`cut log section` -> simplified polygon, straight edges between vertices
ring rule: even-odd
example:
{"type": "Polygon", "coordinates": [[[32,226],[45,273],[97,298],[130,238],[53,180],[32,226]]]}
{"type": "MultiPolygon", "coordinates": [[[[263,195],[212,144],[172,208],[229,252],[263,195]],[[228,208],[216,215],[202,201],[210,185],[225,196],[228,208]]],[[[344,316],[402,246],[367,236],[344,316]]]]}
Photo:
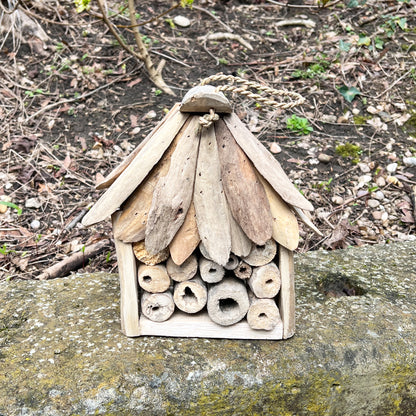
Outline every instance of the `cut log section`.
{"type": "Polygon", "coordinates": [[[208,253],[208,257],[220,265],[225,265],[228,261],[231,249],[231,234],[227,203],[222,186],[220,165],[214,127],[212,126],[202,130],[195,181],[194,194],[194,203],[199,234],[202,242],[208,253]]]}
{"type": "Polygon", "coordinates": [[[189,122],[186,122],[158,163],[145,179],[125,202],[123,205],[121,214],[117,229],[115,231],[115,237],[125,242],[135,242],[144,240],[148,217],[152,202],[154,190],[160,178],[165,176],[169,171],[172,155],[175,150],[180,138],[189,122]]]}
{"type": "Polygon", "coordinates": [[[194,182],[199,143],[199,130],[201,129],[197,117],[192,117],[186,129],[181,136],[178,144],[171,158],[169,171],[166,176],[160,179],[154,191],[151,208],[150,210],[146,227],[146,234],[145,241],[147,250],[151,253],[156,253],[168,246],[184,221],[193,197],[194,182]]]}
{"type": "Polygon", "coordinates": [[[205,306],[207,302],[207,289],[201,278],[196,277],[191,280],[182,282],[175,285],[173,299],[174,297],[174,302],[177,307],[184,312],[192,314],[201,311],[205,306]]]}
{"type": "Polygon", "coordinates": [[[207,308],[209,317],[216,323],[223,326],[228,326],[238,322],[244,318],[249,308],[249,300],[247,291],[245,285],[239,280],[231,278],[224,278],[224,280],[208,289],[208,297],[207,308]]]}
{"type": "Polygon", "coordinates": [[[250,300],[250,306],[247,315],[247,321],[249,325],[252,329],[261,330],[265,330],[270,331],[274,329],[277,325],[281,324],[281,319],[278,307],[273,299],[260,299],[253,297],[249,296],[250,300]]]}
{"type": "Polygon", "coordinates": [[[247,263],[243,261],[240,261],[237,267],[233,271],[236,277],[238,277],[240,279],[245,280],[250,278],[252,274],[252,267],[247,263]]]}
{"type": "Polygon", "coordinates": [[[224,116],[224,121],[239,145],[260,173],[271,185],[276,192],[281,196],[283,200],[289,204],[309,211],[313,210],[312,204],[297,190],[272,154],[263,146],[241,121],[235,113],[231,113],[233,114],[224,116]]]}
{"type": "Polygon", "coordinates": [[[259,175],[259,177],[264,187],[268,199],[273,220],[272,224],[273,226],[273,232],[272,237],[277,242],[290,250],[294,250],[298,247],[299,239],[299,228],[297,220],[294,214],[289,207],[273,189],[270,184],[259,175]]]}
{"type": "Polygon", "coordinates": [[[144,240],[139,242],[133,243],[132,248],[133,246],[133,251],[136,258],[142,263],[152,266],[163,262],[167,260],[169,256],[169,250],[165,249],[158,253],[154,255],[152,255],[146,250],[144,240]]]}
{"type": "Polygon", "coordinates": [[[215,124],[215,132],[218,145],[218,150],[221,166],[221,175],[224,189],[227,199],[229,207],[233,216],[249,239],[257,244],[262,245],[272,237],[272,217],[268,200],[264,188],[259,179],[253,166],[241,148],[237,144],[230,131],[222,120],[218,120],[215,124]]]}
{"type": "Polygon", "coordinates": [[[180,104],[176,103],[168,113],[157,125],[142,141],[124,160],[120,165],[119,165],[97,185],[95,189],[99,190],[107,188],[112,185],[112,184],[130,164],[142,149],[144,146],[159,129],[167,120],[175,115],[179,110],[180,104]]]}
{"type": "Polygon", "coordinates": [[[90,210],[84,218],[82,222],[84,226],[89,226],[103,220],[108,216],[115,212],[145,178],[151,170],[161,158],[166,150],[172,142],[176,135],[188,118],[188,115],[178,112],[166,120],[144,146],[134,159],[126,168],[90,210]]]}
{"type": "Polygon", "coordinates": [[[279,269],[275,263],[270,263],[263,266],[253,268],[252,276],[248,280],[248,284],[250,288],[256,297],[261,298],[274,298],[278,294],[281,287],[281,277],[279,269]]]}
{"type": "Polygon", "coordinates": [[[196,220],[195,207],[192,201],[185,218],[184,222],[176,234],[169,246],[171,256],[173,261],[178,265],[183,264],[188,257],[192,254],[197,247],[200,241],[196,220]]]}
{"type": "Polygon", "coordinates": [[[171,257],[167,260],[166,266],[167,272],[171,279],[177,282],[183,282],[192,279],[196,274],[198,270],[198,263],[197,259],[195,255],[191,255],[186,261],[179,266],[175,263],[171,257]]]}
{"type": "Polygon", "coordinates": [[[209,85],[204,86],[197,86],[188,91],[183,98],[180,112],[199,112],[208,113],[212,108],[218,113],[232,113],[232,108],[228,100],[222,92],[216,92],[216,87],[209,85]]]}
{"type": "Polygon", "coordinates": [[[271,239],[266,242],[266,244],[261,246],[257,245],[253,245],[251,250],[248,256],[243,258],[245,262],[252,266],[262,266],[266,264],[271,262],[274,258],[276,254],[277,250],[277,246],[276,242],[272,239],[271,239]]]}
{"type": "Polygon", "coordinates": [[[211,260],[201,257],[199,260],[199,272],[202,280],[208,283],[216,283],[220,282],[223,278],[225,273],[224,267],[218,264],[211,260]]]}
{"type": "Polygon", "coordinates": [[[138,269],[138,281],[141,288],[146,291],[152,293],[161,293],[166,291],[169,287],[171,282],[165,266],[163,265],[148,266],[143,264],[141,264],[138,269]]]}
{"type": "Polygon", "coordinates": [[[144,316],[152,321],[157,322],[163,322],[169,319],[173,313],[175,308],[174,302],[172,294],[168,291],[162,293],[153,293],[143,292],[141,299],[141,310],[144,316]]]}

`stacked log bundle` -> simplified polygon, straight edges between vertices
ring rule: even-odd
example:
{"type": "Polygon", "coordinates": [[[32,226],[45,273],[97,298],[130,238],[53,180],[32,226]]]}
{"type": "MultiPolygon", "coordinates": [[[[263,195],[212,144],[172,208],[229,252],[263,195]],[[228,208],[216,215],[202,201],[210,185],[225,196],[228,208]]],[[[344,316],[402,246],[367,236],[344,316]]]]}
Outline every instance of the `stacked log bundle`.
{"type": "Polygon", "coordinates": [[[204,256],[208,253],[202,244],[180,265],[176,264],[171,256],[166,257],[163,251],[152,256],[141,243],[133,245],[138,266],[137,279],[141,292],[141,312],[148,319],[155,322],[163,322],[169,320],[176,308],[188,314],[195,314],[205,310],[211,320],[221,326],[230,326],[246,318],[251,329],[271,331],[281,323],[279,309],[276,303],[281,286],[280,271],[275,261],[278,261],[276,243],[272,240],[267,240],[264,246],[253,245],[246,257],[241,258],[232,253],[223,266],[204,256]]]}
{"type": "Polygon", "coordinates": [[[124,332],[140,334],[140,322],[136,312],[157,323],[175,321],[175,313],[197,316],[205,313],[213,323],[222,327],[231,327],[244,320],[254,331],[271,331],[280,325],[283,329],[282,339],[294,334],[294,292],[292,251],[298,246],[299,238],[298,218],[316,232],[307,214],[313,207],[292,184],[276,160],[252,134],[231,110],[231,105],[222,93],[216,92],[214,87],[204,86],[191,90],[180,104],[176,104],[161,123],[156,127],[129,158],[106,178],[100,186],[109,188],[83,219],[83,224],[89,226],[104,219],[108,215],[112,215],[122,293],[122,324],[124,332]],[[137,294],[141,307],[137,308],[132,297],[132,291],[137,294]]]}

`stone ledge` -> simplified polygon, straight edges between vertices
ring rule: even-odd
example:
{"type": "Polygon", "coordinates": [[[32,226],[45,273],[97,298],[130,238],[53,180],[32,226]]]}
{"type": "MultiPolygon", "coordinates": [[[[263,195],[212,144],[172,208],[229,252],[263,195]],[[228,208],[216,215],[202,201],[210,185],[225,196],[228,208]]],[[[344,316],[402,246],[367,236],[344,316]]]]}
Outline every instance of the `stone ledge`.
{"type": "Polygon", "coordinates": [[[17,281],[0,283],[0,415],[196,415],[381,415],[411,415],[416,407],[416,245],[412,243],[348,249],[331,252],[320,251],[296,256],[297,329],[294,338],[284,341],[247,341],[204,339],[181,339],[149,337],[130,339],[121,334],[119,326],[118,276],[105,274],[77,275],[51,281],[17,281]]]}

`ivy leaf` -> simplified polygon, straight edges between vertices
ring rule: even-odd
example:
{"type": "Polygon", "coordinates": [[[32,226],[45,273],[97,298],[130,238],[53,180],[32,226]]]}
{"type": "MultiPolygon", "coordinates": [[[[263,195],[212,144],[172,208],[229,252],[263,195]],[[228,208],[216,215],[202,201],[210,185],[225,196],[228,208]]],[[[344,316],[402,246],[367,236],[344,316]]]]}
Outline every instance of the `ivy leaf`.
{"type": "Polygon", "coordinates": [[[348,87],[344,85],[340,87],[338,87],[338,90],[343,97],[349,102],[352,102],[353,100],[356,96],[361,94],[359,90],[357,88],[353,87],[348,87]]]}
{"type": "Polygon", "coordinates": [[[359,37],[357,44],[359,46],[363,46],[361,45],[368,46],[371,44],[371,38],[364,34],[360,34],[359,37]]]}
{"type": "Polygon", "coordinates": [[[342,52],[346,52],[345,53],[349,51],[351,47],[351,43],[347,42],[346,42],[341,39],[339,42],[339,48],[342,52]]]}

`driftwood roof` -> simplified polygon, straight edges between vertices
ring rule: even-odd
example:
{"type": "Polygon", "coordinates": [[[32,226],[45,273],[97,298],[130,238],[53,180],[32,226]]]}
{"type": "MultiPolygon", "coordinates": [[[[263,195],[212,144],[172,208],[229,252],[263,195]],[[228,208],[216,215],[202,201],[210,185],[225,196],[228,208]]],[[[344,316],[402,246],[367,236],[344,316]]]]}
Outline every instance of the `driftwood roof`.
{"type": "Polygon", "coordinates": [[[125,161],[108,176],[97,188],[109,187],[84,218],[83,225],[88,226],[101,221],[122,207],[123,211],[117,224],[117,238],[129,242],[145,240],[147,251],[155,253],[167,247],[180,236],[198,243],[200,239],[213,260],[220,264],[227,263],[230,251],[239,250],[245,238],[261,246],[271,238],[291,250],[297,247],[299,237],[295,212],[306,223],[317,231],[304,211],[311,211],[313,207],[291,182],[275,158],[253,135],[232,111],[230,104],[222,93],[216,93],[213,86],[193,88],[184,98],[181,104],[176,104],[166,116],[125,161]],[[212,118],[213,124],[203,128],[200,123],[200,113],[207,113],[213,108],[219,114],[212,118]]]}

